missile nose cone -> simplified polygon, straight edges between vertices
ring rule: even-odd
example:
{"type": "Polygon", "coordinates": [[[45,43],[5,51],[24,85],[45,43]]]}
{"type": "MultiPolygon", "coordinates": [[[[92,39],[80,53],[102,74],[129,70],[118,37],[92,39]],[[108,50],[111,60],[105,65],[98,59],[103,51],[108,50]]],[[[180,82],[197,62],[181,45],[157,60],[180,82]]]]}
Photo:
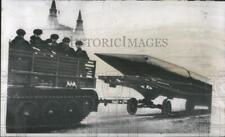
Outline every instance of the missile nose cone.
{"type": "Polygon", "coordinates": [[[96,56],[100,56],[104,55],[104,53],[95,53],[96,56]]]}
{"type": "Polygon", "coordinates": [[[95,55],[99,57],[101,54],[99,53],[95,53],[95,55]]]}
{"type": "Polygon", "coordinates": [[[110,57],[110,54],[102,53],[95,53],[95,55],[102,59],[108,57],[110,57]]]}

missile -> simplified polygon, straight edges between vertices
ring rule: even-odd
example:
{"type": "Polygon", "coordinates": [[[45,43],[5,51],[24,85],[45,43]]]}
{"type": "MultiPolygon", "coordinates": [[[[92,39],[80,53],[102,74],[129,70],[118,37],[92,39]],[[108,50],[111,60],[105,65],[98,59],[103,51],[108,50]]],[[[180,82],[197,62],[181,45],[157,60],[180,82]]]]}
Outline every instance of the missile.
{"type": "Polygon", "coordinates": [[[116,69],[122,73],[126,75],[146,75],[157,74],[161,73],[160,75],[164,74],[165,72],[175,74],[183,77],[190,78],[198,80],[205,82],[208,82],[208,79],[203,76],[202,76],[183,67],[177,65],[148,55],[128,54],[123,54],[103,53],[96,53],[95,55],[97,56],[105,62],[116,69]]]}

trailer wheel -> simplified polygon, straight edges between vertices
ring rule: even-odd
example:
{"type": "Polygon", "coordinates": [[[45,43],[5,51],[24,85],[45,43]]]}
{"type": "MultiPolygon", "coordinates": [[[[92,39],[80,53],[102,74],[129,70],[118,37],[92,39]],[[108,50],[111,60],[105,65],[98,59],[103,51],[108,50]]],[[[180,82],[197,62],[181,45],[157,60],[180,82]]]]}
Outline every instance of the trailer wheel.
{"type": "Polygon", "coordinates": [[[130,115],[134,115],[137,111],[137,105],[138,103],[136,99],[134,98],[132,98],[128,100],[127,103],[127,111],[130,115]]]}
{"type": "Polygon", "coordinates": [[[185,105],[185,109],[187,113],[189,113],[193,112],[195,105],[193,101],[189,99],[187,99],[185,105]]]}
{"type": "Polygon", "coordinates": [[[168,116],[170,113],[171,115],[172,109],[171,103],[168,99],[164,99],[163,103],[162,104],[162,113],[164,116],[168,116]]]}

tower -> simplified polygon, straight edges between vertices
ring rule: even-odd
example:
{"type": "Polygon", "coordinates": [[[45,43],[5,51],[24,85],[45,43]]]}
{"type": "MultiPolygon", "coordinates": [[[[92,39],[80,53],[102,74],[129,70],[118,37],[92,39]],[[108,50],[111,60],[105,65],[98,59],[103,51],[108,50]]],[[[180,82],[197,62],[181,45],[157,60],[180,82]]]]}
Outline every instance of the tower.
{"type": "Polygon", "coordinates": [[[49,16],[48,21],[49,19],[49,25],[53,27],[54,26],[58,24],[57,15],[57,11],[56,4],[55,0],[53,0],[51,6],[51,8],[49,10],[49,16]]]}
{"type": "Polygon", "coordinates": [[[72,38],[73,29],[71,27],[61,24],[60,23],[58,20],[58,11],[60,10],[57,10],[56,5],[56,0],[52,0],[51,6],[49,10],[48,20],[46,21],[48,21],[46,25],[41,29],[46,30],[47,30],[43,35],[47,36],[45,37],[50,37],[50,35],[55,33],[59,35],[61,37],[58,39],[63,39],[64,37],[68,37],[72,38]]]}
{"type": "Polygon", "coordinates": [[[83,22],[82,17],[80,9],[79,11],[77,21],[77,22],[76,26],[75,31],[83,31],[83,22]]]}
{"type": "Polygon", "coordinates": [[[76,22],[76,26],[73,32],[73,44],[75,47],[75,42],[78,40],[80,40],[84,42],[85,36],[83,27],[83,23],[81,11],[79,9],[78,17],[76,22]]]}

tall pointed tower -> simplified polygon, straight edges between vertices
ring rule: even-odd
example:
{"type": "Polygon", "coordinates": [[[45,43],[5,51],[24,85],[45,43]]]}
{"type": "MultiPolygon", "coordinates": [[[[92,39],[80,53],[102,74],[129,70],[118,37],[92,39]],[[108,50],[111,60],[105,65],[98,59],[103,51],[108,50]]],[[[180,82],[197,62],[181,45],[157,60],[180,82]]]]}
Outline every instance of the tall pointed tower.
{"type": "Polygon", "coordinates": [[[85,36],[83,27],[83,23],[81,11],[79,9],[78,17],[76,22],[76,26],[73,32],[73,44],[75,47],[75,42],[78,40],[80,40],[84,42],[85,36]]]}
{"type": "Polygon", "coordinates": [[[61,24],[60,23],[58,20],[58,11],[59,11],[56,6],[56,0],[52,0],[51,6],[49,10],[49,13],[47,22],[46,26],[43,26],[42,29],[45,30],[47,30],[43,34],[44,37],[49,38],[51,34],[55,34],[54,33],[58,34],[60,38],[59,37],[59,41],[65,37],[69,37],[72,38],[73,30],[74,29],[70,27],[65,25],[61,24]]]}
{"type": "Polygon", "coordinates": [[[83,22],[82,17],[80,9],[79,12],[76,26],[75,31],[82,31],[83,33],[83,22]]]}
{"type": "Polygon", "coordinates": [[[51,8],[49,10],[49,17],[48,21],[49,19],[49,24],[50,26],[54,26],[58,24],[57,15],[57,11],[56,4],[55,0],[53,0],[51,6],[51,8]]]}

